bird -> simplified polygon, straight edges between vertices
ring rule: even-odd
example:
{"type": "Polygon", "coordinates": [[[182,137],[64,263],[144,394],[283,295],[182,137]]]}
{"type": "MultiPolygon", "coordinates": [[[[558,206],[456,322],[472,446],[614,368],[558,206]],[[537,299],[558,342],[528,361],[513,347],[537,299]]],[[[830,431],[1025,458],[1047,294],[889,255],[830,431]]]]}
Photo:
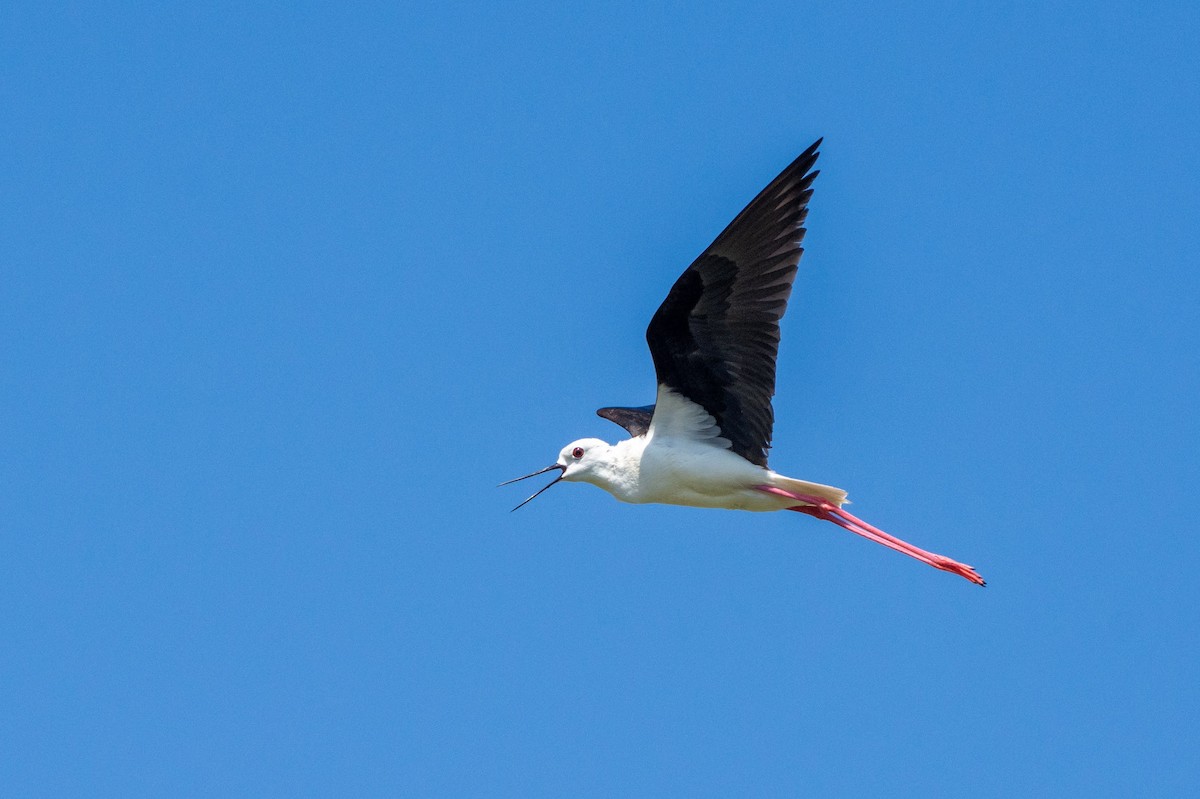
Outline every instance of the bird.
{"type": "Polygon", "coordinates": [[[637,407],[603,407],[596,414],[623,427],[631,437],[611,444],[596,438],[582,438],[564,446],[553,465],[499,485],[503,486],[558,470],[556,478],[515,507],[514,512],[559,482],[582,482],[598,486],[624,503],[653,503],[762,512],[784,510],[808,514],[983,587],[986,583],[973,567],[916,547],[846,512],[847,492],[837,487],[783,476],[767,466],[774,424],[773,406],[780,328],[803,251],[804,228],[822,139],[815,141],[761,191],[676,280],[648,325],[646,337],[658,381],[654,404],[637,407]]]}

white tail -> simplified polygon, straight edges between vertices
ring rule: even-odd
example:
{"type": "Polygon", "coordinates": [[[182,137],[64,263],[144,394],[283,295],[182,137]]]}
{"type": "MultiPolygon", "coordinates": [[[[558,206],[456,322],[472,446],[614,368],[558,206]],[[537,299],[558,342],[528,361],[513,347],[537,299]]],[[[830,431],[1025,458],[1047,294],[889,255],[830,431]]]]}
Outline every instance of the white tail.
{"type": "Polygon", "coordinates": [[[770,485],[780,488],[791,493],[801,494],[819,497],[826,500],[839,507],[848,503],[847,492],[839,488],[786,477],[775,473],[771,473],[770,485]]]}

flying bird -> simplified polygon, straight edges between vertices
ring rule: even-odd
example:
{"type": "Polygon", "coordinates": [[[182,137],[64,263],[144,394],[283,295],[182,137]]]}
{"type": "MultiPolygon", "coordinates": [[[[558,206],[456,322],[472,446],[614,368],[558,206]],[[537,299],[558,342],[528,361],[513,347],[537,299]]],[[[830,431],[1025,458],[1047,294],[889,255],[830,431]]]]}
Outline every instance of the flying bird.
{"type": "Polygon", "coordinates": [[[604,407],[596,413],[626,429],[631,437],[613,444],[591,437],[567,444],[552,465],[503,485],[558,470],[558,477],[512,510],[517,510],[558,482],[588,482],[629,503],[654,503],[754,511],[792,510],[822,519],[944,571],[957,574],[981,586],[986,583],[972,567],[922,549],[886,533],[845,511],[847,493],[839,488],[780,475],[768,468],[780,327],[800,259],[819,146],[818,139],[750,202],[676,281],[651,321],[646,334],[658,381],[655,404],[641,407],[604,407]]]}

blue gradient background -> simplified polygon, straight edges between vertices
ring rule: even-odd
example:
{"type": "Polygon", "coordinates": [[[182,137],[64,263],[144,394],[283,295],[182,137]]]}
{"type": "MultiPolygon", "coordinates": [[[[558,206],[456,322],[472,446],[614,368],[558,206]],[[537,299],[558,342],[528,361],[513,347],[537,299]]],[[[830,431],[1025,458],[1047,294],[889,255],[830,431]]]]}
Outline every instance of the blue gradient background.
{"type": "Polygon", "coordinates": [[[1185,796],[1197,791],[1200,629],[1197,533],[1200,251],[1200,12],[1195,4],[818,4],[638,5],[318,4],[10,4],[0,11],[0,333],[0,792],[5,796],[1185,796]],[[559,486],[516,515],[507,512],[526,492],[494,484],[547,464],[571,438],[620,435],[594,408],[652,402],[653,376],[643,328],[675,277],[760,188],[817,136],[826,136],[800,277],[783,329],[773,467],[851,490],[855,513],[914,543],[975,564],[991,583],[985,591],[804,516],[624,506],[590,486],[559,486]]]}

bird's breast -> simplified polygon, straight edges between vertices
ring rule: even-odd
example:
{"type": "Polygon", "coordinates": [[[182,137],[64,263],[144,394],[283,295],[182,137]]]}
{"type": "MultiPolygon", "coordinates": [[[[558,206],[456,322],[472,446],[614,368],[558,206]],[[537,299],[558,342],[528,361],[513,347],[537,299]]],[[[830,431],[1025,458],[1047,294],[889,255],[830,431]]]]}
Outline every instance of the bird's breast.
{"type": "Polygon", "coordinates": [[[723,448],[684,441],[677,442],[650,442],[640,458],[636,489],[626,501],[703,507],[754,510],[775,510],[779,504],[752,487],[765,481],[765,470],[723,448]]]}

